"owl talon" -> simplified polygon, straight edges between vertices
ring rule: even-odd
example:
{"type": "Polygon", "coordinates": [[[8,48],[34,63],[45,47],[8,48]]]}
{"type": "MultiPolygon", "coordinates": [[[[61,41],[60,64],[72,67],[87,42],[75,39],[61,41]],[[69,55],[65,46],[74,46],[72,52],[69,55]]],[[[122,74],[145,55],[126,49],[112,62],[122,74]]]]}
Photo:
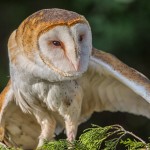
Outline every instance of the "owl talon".
{"type": "Polygon", "coordinates": [[[37,149],[42,147],[42,146],[44,143],[44,139],[40,139],[38,144],[37,149]]]}
{"type": "Polygon", "coordinates": [[[74,132],[70,132],[67,138],[67,139],[69,142],[73,142],[75,140],[75,136],[76,137],[74,132]]]}

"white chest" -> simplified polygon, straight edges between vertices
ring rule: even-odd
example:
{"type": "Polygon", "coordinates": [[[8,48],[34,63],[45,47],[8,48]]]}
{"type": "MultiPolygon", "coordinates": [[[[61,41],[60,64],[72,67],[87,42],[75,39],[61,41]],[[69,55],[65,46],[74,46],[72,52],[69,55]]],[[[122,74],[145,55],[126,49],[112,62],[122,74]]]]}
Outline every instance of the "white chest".
{"type": "MultiPolygon", "coordinates": [[[[23,99],[21,100],[19,99],[18,101],[19,105],[22,105],[21,108],[27,106],[23,104],[26,102],[28,105],[28,106],[33,108],[34,106],[36,109],[37,105],[39,108],[39,105],[44,106],[44,105],[49,109],[53,111],[59,111],[59,109],[67,109],[72,103],[76,96],[77,95],[81,92],[81,89],[76,80],[70,80],[72,81],[58,82],[53,83],[45,82],[38,82],[30,85],[24,84],[19,88],[20,94],[21,92],[20,97],[23,99]]],[[[25,109],[27,109],[26,107],[25,109]]]]}

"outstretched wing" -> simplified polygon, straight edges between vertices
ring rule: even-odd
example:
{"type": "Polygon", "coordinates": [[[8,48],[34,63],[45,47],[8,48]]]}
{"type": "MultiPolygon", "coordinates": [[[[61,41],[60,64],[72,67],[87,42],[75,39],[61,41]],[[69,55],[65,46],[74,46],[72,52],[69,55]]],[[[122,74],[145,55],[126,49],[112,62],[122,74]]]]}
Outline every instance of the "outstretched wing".
{"type": "Polygon", "coordinates": [[[0,141],[4,142],[7,146],[15,146],[22,147],[25,149],[33,149],[36,147],[38,140],[37,136],[38,137],[40,133],[40,128],[35,119],[33,115],[23,113],[21,109],[20,109],[18,105],[16,105],[13,91],[11,82],[10,80],[8,84],[0,95],[0,137],[0,141]]]}
{"type": "Polygon", "coordinates": [[[0,92],[0,141],[3,141],[4,139],[4,126],[5,118],[3,117],[7,108],[8,104],[13,100],[13,92],[11,86],[11,82],[9,81],[7,85],[2,92],[1,94],[0,92]]]}
{"type": "Polygon", "coordinates": [[[133,113],[133,114],[146,116],[146,117],[150,118],[150,80],[140,73],[139,72],[123,63],[111,54],[103,52],[99,50],[93,49],[93,52],[91,57],[89,66],[88,70],[83,77],[82,77],[80,81],[83,88],[84,93],[84,97],[83,102],[81,115],[82,119],[89,116],[95,111],[105,111],[103,110],[112,111],[117,111],[133,113]]]}
{"type": "Polygon", "coordinates": [[[0,122],[2,126],[2,121],[3,123],[2,118],[2,117],[6,107],[7,107],[8,103],[12,101],[13,101],[13,95],[14,97],[13,92],[11,85],[11,81],[9,81],[7,85],[2,92],[1,94],[0,92],[0,122]]]}

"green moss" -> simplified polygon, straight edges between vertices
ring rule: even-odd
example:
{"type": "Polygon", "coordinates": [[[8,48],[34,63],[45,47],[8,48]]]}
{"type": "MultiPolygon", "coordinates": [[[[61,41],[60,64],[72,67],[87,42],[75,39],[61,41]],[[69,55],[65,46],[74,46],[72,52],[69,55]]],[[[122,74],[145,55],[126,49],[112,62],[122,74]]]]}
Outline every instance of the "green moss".
{"type": "MultiPolygon", "coordinates": [[[[114,125],[102,127],[94,125],[92,125],[92,128],[86,129],[83,134],[82,133],[78,140],[73,141],[75,142],[68,142],[67,140],[63,139],[57,141],[53,141],[49,142],[45,141],[45,144],[38,150],[97,150],[101,149],[106,150],[116,150],[121,146],[129,150],[138,150],[144,148],[142,149],[149,150],[150,148],[150,143],[147,143],[144,141],[142,139],[131,132],[125,130],[122,126],[118,125],[114,125]],[[128,134],[129,135],[131,139],[128,138],[128,134]]],[[[17,150],[14,148],[5,148],[1,146],[0,149],[1,150],[17,150]]],[[[22,149],[17,149],[20,150],[22,149]]]]}

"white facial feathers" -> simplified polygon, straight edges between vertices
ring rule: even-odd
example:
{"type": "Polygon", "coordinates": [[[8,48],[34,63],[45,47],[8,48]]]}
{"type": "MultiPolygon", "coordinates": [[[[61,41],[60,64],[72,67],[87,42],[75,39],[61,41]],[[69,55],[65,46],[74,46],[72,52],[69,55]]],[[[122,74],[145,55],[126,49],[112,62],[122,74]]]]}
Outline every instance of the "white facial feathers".
{"type": "Polygon", "coordinates": [[[92,40],[90,27],[86,24],[83,24],[79,23],[69,27],[65,25],[57,26],[51,29],[47,32],[41,35],[38,42],[39,48],[40,53],[48,60],[51,65],[61,71],[73,74],[79,72],[77,73],[81,73],[86,72],[89,61],[89,57],[91,53],[92,47],[92,40]]]}

